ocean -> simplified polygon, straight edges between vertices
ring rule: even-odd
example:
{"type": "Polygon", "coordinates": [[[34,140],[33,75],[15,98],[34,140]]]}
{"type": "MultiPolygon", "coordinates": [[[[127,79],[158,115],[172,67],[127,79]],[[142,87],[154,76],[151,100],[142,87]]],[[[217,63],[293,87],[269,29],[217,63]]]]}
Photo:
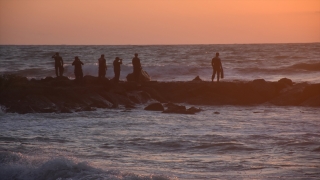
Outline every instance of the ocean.
{"type": "Polygon", "coordinates": [[[135,53],[139,53],[143,69],[151,76],[152,80],[161,81],[189,81],[198,76],[204,80],[211,80],[212,69],[211,64],[211,59],[219,52],[225,74],[225,81],[250,81],[254,79],[264,79],[268,81],[277,81],[284,77],[291,79],[295,82],[320,82],[320,43],[311,43],[309,44],[254,44],[210,45],[169,45],[135,46],[131,45],[125,46],[20,46],[0,46],[0,74],[8,73],[21,75],[30,78],[43,78],[49,76],[55,76],[54,67],[54,61],[51,57],[55,52],[59,52],[63,59],[65,71],[64,75],[74,79],[72,62],[77,55],[84,64],[83,69],[84,75],[98,76],[98,71],[97,64],[101,54],[104,54],[107,61],[108,68],[106,77],[111,78],[114,76],[112,63],[116,56],[123,59],[122,72],[121,70],[120,80],[125,80],[127,74],[132,73],[132,66],[131,61],[135,53]]]}
{"type": "MultiPolygon", "coordinates": [[[[249,106],[196,106],[204,110],[194,115],[176,114],[168,114],[142,110],[148,104],[139,104],[133,109],[99,109],[89,112],[75,112],[70,114],[42,113],[21,114],[0,112],[0,180],[29,180],[38,179],[67,180],[84,179],[119,180],[233,179],[320,179],[320,113],[319,108],[293,106],[273,106],[269,105],[249,106]]],[[[52,55],[58,51],[65,62],[65,75],[74,79],[72,63],[74,56],[78,56],[83,63],[84,75],[98,76],[97,61],[101,54],[105,54],[108,66],[107,77],[113,78],[112,61],[117,57],[123,58],[123,64],[120,79],[125,80],[126,75],[132,72],[131,58],[138,52],[143,69],[149,73],[153,81],[191,81],[196,75],[207,81],[211,80],[212,69],[210,63],[216,52],[220,53],[225,75],[224,81],[249,81],[262,78],[268,81],[276,81],[285,77],[291,79],[295,82],[320,83],[320,43],[311,43],[307,44],[261,44],[203,45],[163,45],[141,46],[126,45],[118,46],[0,46],[0,74],[16,74],[32,78],[40,79],[49,76],[55,76],[52,55]]]]}

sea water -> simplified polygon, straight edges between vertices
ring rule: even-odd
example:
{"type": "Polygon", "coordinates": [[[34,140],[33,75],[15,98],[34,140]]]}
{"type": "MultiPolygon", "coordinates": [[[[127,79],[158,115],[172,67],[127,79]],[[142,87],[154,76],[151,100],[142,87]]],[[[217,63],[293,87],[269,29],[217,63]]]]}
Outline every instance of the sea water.
{"type": "Polygon", "coordinates": [[[16,114],[2,113],[0,117],[0,179],[127,179],[131,180],[148,179],[320,179],[320,111],[316,108],[296,107],[252,106],[202,106],[203,111],[195,115],[164,114],[160,112],[143,111],[141,106],[133,110],[109,109],[99,109],[94,112],[80,112],[69,114],[16,114]]]}
{"type": "MultiPolygon", "coordinates": [[[[152,179],[156,180],[181,179],[320,179],[320,108],[287,106],[199,106],[203,111],[194,115],[167,114],[142,110],[148,104],[140,104],[134,109],[98,109],[92,112],[77,112],[69,114],[43,113],[21,114],[0,112],[0,179],[19,179],[23,180],[40,179],[69,180],[73,179],[140,180],[152,179]]],[[[215,52],[219,51],[226,74],[224,81],[248,81],[259,78],[276,81],[284,76],[298,82],[319,83],[320,44],[268,44],[246,45],[200,45],[154,46],[0,46],[1,74],[14,73],[32,78],[41,78],[54,75],[52,56],[57,50],[65,61],[65,72],[68,77],[73,78],[73,68],[70,64],[76,55],[84,62],[84,74],[97,76],[97,59],[104,52],[109,66],[107,77],[113,78],[111,62],[117,56],[123,58],[121,79],[125,81],[125,75],[132,72],[131,60],[134,53],[138,52],[143,67],[150,75],[153,80],[164,81],[189,81],[198,75],[205,80],[210,80],[212,71],[210,64],[215,52]]]]}
{"type": "Polygon", "coordinates": [[[77,55],[84,64],[83,69],[84,75],[98,76],[98,68],[97,64],[101,54],[105,54],[108,66],[107,75],[108,79],[114,77],[113,67],[112,63],[116,56],[123,59],[123,64],[121,68],[120,80],[125,80],[127,75],[132,72],[132,59],[135,53],[139,53],[143,69],[151,76],[152,80],[161,81],[189,81],[198,76],[204,80],[211,80],[212,71],[211,60],[215,55],[219,51],[224,71],[225,77],[225,81],[250,81],[254,79],[264,79],[270,81],[276,81],[284,77],[289,78],[296,82],[320,82],[320,43],[311,43],[307,44],[241,44],[219,45],[169,45],[135,46],[131,45],[125,46],[25,46],[0,46],[0,74],[12,73],[32,78],[43,78],[47,76],[55,76],[54,67],[54,61],[51,57],[58,51],[63,58],[65,71],[64,75],[74,79],[74,68],[71,64],[77,55]]]}

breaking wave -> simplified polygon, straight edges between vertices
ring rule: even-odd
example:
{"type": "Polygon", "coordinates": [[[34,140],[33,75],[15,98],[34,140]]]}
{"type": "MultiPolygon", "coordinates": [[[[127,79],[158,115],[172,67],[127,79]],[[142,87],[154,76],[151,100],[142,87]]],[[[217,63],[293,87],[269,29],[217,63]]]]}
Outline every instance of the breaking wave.
{"type": "Polygon", "coordinates": [[[131,180],[168,180],[172,179],[163,175],[153,175],[145,176],[137,174],[131,173],[122,173],[117,170],[103,170],[92,166],[86,162],[76,162],[72,160],[62,157],[54,158],[47,160],[43,162],[35,160],[31,160],[27,157],[20,153],[0,152],[0,176],[2,180],[14,180],[12,179],[25,180],[41,179],[52,180],[75,179],[84,180],[88,179],[115,180],[124,180],[122,179],[131,180]]]}
{"type": "Polygon", "coordinates": [[[235,70],[240,71],[238,72],[253,73],[273,73],[290,74],[295,73],[303,71],[320,71],[320,63],[300,63],[289,66],[276,67],[272,68],[273,67],[265,68],[255,67],[239,68],[235,68],[235,70]]]}
{"type": "Polygon", "coordinates": [[[289,67],[295,69],[300,69],[310,71],[320,71],[320,63],[298,63],[300,64],[296,64],[289,67]]]}

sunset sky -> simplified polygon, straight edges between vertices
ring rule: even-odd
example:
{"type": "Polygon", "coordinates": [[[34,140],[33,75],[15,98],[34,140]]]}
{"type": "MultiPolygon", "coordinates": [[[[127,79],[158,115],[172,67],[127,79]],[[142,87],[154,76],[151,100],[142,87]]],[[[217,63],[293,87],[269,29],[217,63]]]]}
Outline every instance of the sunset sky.
{"type": "Polygon", "coordinates": [[[114,45],[137,44],[218,44],[241,43],[279,43],[320,42],[320,0],[0,0],[0,44],[46,44],[94,45],[114,45]]]}

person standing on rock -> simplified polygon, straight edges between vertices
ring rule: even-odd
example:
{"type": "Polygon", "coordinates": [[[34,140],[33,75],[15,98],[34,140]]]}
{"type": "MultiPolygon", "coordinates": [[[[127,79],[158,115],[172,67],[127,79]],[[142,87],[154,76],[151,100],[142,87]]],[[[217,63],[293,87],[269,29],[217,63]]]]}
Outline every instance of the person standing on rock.
{"type": "Polygon", "coordinates": [[[140,59],[138,57],[138,53],[135,53],[135,56],[132,60],[133,70],[133,74],[136,82],[139,82],[139,78],[141,73],[142,68],[141,66],[140,59]]]}
{"type": "Polygon", "coordinates": [[[63,60],[61,56],[60,57],[58,52],[56,52],[55,55],[52,56],[53,59],[54,57],[55,63],[55,72],[57,77],[59,76],[63,76],[63,64],[64,66],[63,60]]]}
{"type": "Polygon", "coordinates": [[[101,78],[105,78],[107,67],[106,63],[106,59],[104,58],[104,54],[102,54],[100,58],[98,60],[99,69],[98,70],[98,77],[101,78]]]}
{"type": "Polygon", "coordinates": [[[214,81],[215,75],[216,73],[217,75],[217,82],[219,82],[220,76],[221,73],[221,78],[223,78],[223,70],[221,60],[219,57],[219,53],[217,52],[215,57],[213,58],[211,63],[212,65],[213,71],[212,78],[212,82],[214,81]]]}
{"type": "Polygon", "coordinates": [[[119,81],[120,73],[121,69],[120,66],[122,63],[122,59],[121,59],[118,57],[117,56],[113,62],[114,70],[115,77],[114,78],[114,82],[118,83],[119,81]]]}
{"type": "Polygon", "coordinates": [[[81,80],[83,77],[82,65],[84,65],[83,62],[82,63],[78,57],[77,55],[75,58],[75,59],[72,64],[73,65],[75,66],[74,71],[76,81],[77,80],[81,80]]]}

